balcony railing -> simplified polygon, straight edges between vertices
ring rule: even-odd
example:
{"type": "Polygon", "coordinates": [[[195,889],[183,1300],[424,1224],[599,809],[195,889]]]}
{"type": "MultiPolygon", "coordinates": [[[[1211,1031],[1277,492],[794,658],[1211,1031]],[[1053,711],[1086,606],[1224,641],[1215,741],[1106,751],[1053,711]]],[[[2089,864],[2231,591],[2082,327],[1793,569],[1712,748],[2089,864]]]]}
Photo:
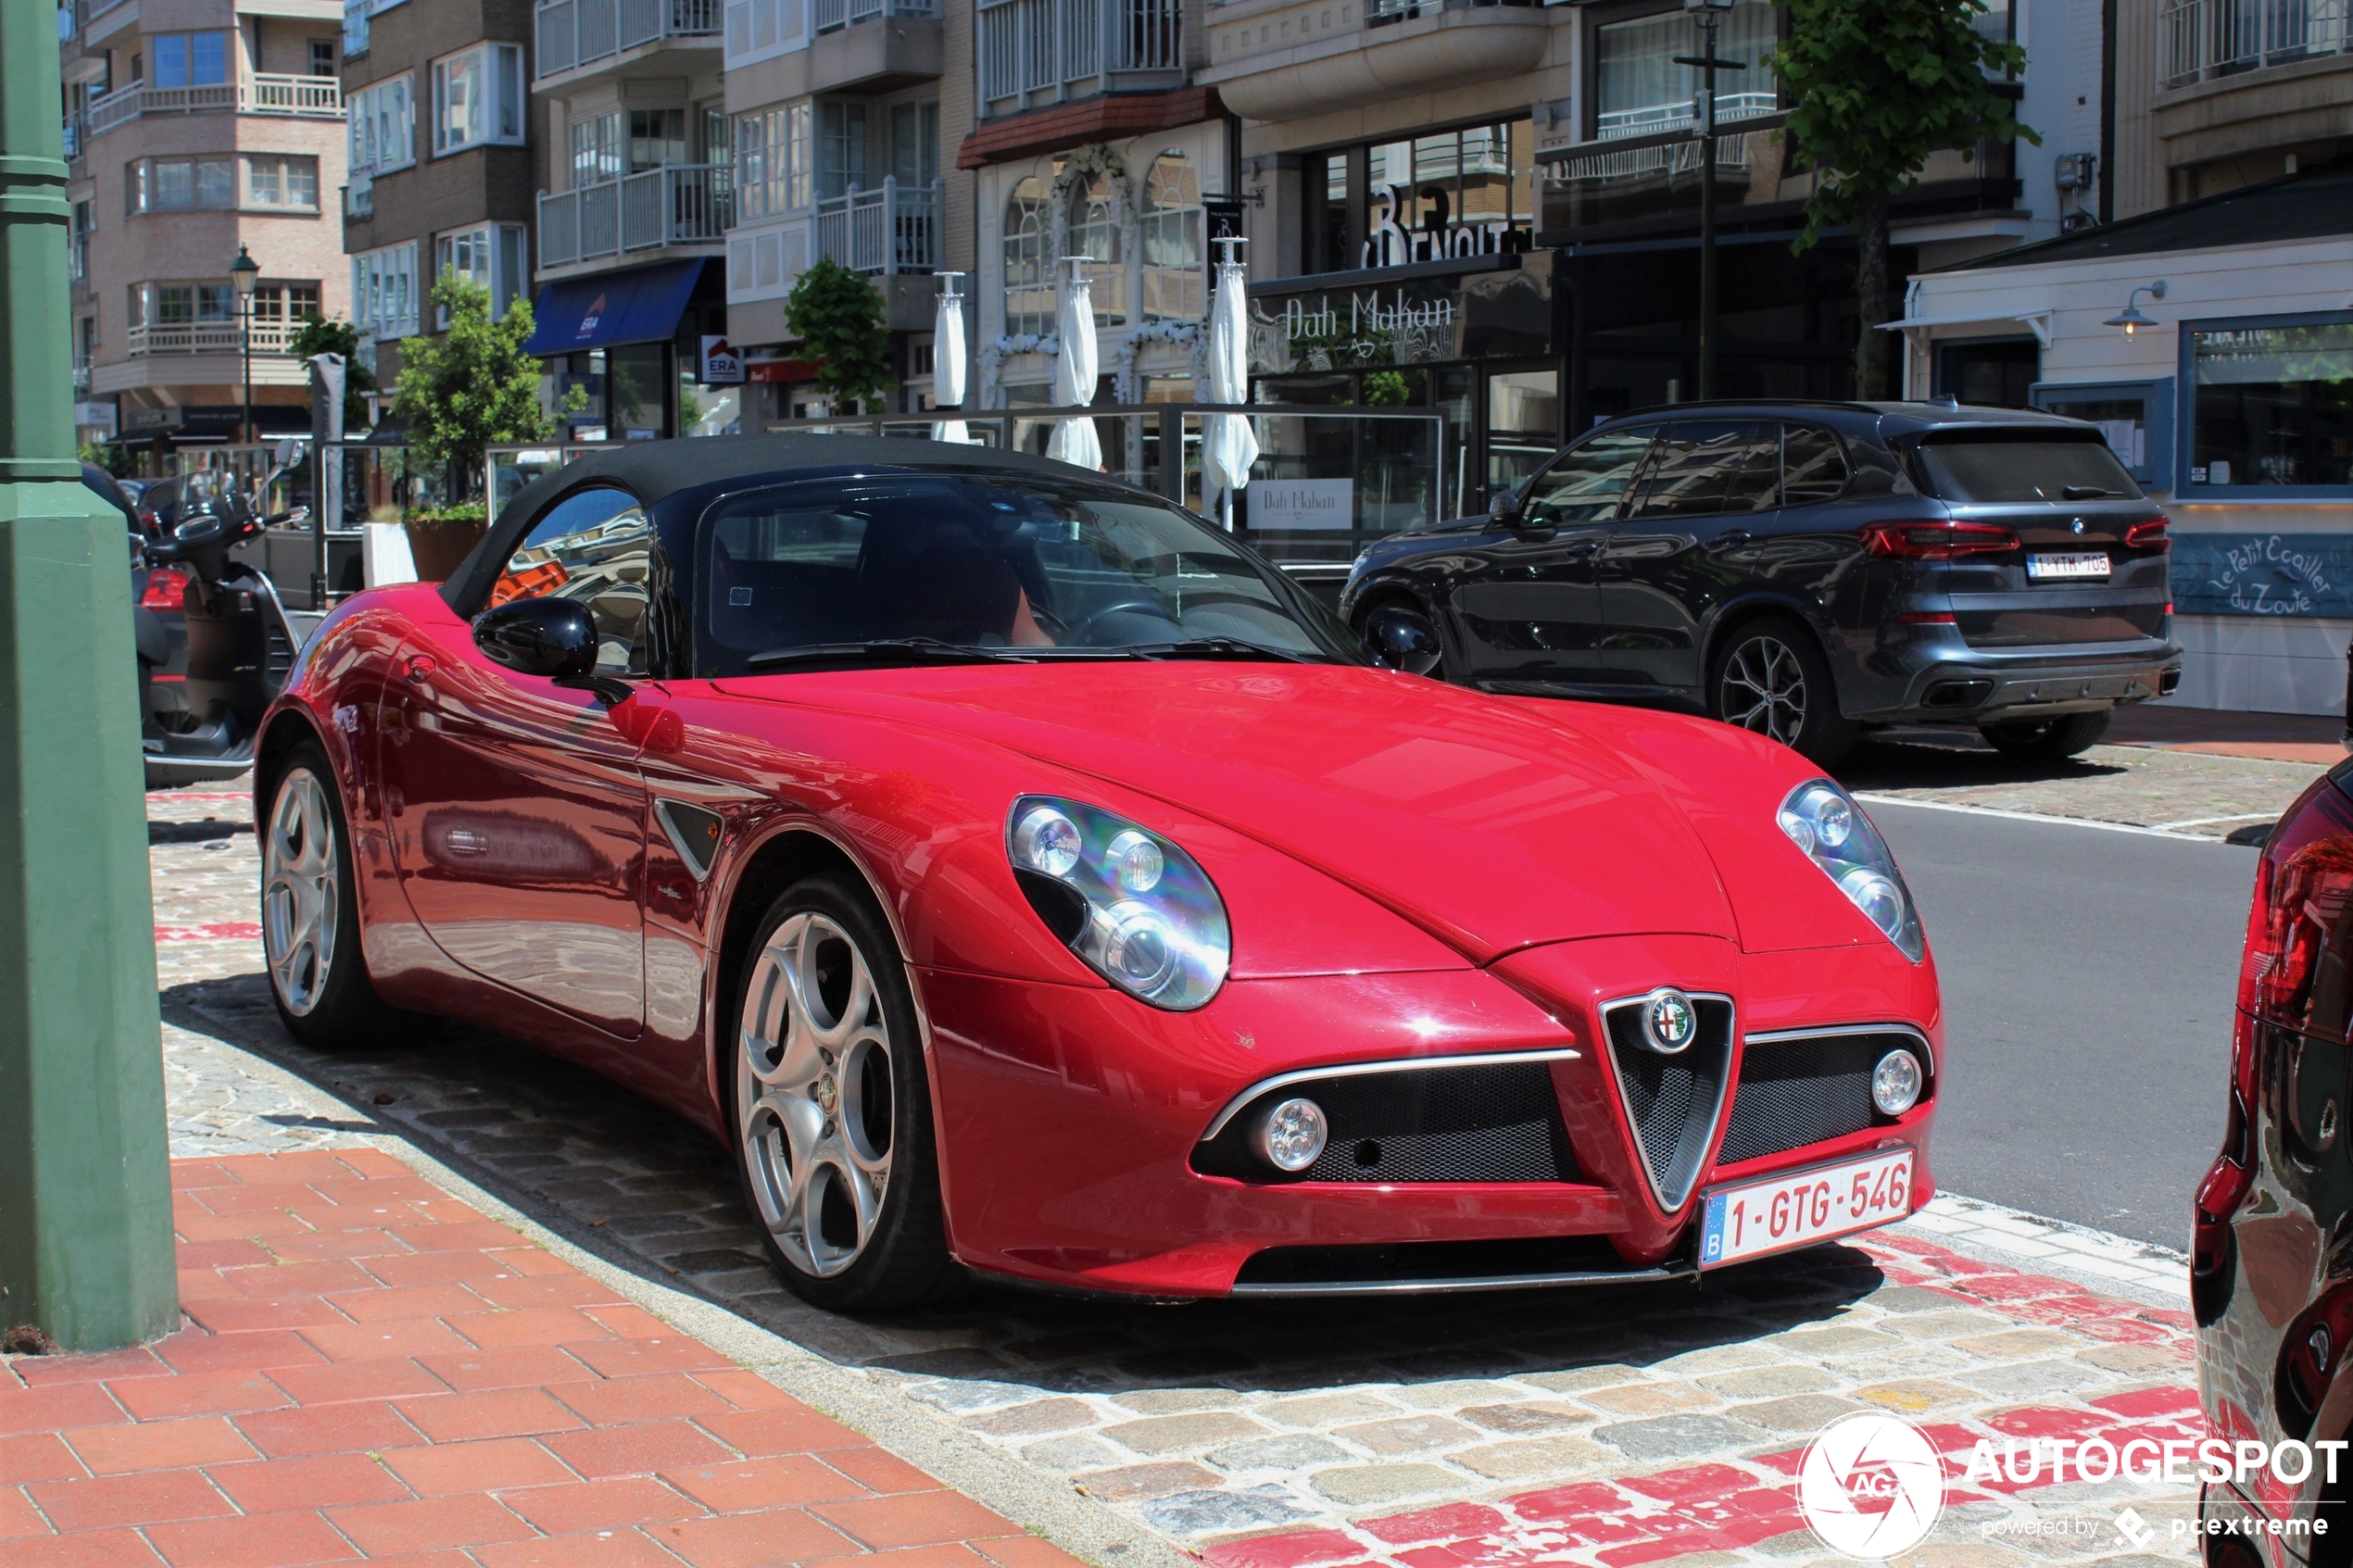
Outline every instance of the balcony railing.
{"type": "Polygon", "coordinates": [[[536,7],[537,74],[542,80],[661,40],[718,40],[722,25],[722,0],[548,0],[536,7]]]}
{"type": "Polygon", "coordinates": [[[227,112],[278,117],[342,119],[346,112],[339,81],[334,78],[258,73],[235,82],[183,87],[161,87],[135,82],[91,102],[88,111],[89,132],[94,136],[144,116],[227,112]]]}
{"type": "Polygon", "coordinates": [[[1182,0],[983,0],[978,12],[981,93],[987,113],[999,114],[1126,87],[1180,84],[1183,68],[1182,0]]]}
{"type": "Polygon", "coordinates": [[[814,31],[820,33],[837,30],[855,23],[886,16],[933,17],[938,14],[937,0],[815,0],[813,15],[814,31]]]}
{"type": "Polygon", "coordinates": [[[671,245],[720,244],[733,220],[732,169],[725,163],[664,167],[560,193],[542,193],[538,199],[540,267],[548,268],[671,245]]]}
{"type": "Polygon", "coordinates": [[[940,184],[903,185],[887,176],[880,190],[858,191],[818,202],[816,211],[816,254],[857,272],[872,275],[933,271],[939,265],[940,184]]]}
{"type": "MultiPolygon", "coordinates": [[[[240,354],[245,346],[238,322],[231,321],[190,324],[136,326],[127,330],[128,354],[133,358],[169,355],[240,354]]],[[[256,355],[282,355],[291,351],[292,340],[300,326],[279,321],[256,321],[251,328],[251,352],[256,355]]]]}
{"type": "Polygon", "coordinates": [[[2176,87],[2267,67],[2344,53],[2353,46],[2347,29],[2347,0],[2162,0],[2159,10],[2158,70],[2160,87],[2176,87]]]}

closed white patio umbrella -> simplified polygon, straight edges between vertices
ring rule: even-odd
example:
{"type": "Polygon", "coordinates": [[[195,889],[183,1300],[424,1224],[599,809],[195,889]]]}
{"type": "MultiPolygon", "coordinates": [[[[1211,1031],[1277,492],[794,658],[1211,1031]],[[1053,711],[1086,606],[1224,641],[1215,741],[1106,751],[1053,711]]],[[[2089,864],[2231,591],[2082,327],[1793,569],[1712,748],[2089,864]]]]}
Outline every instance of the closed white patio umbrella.
{"type": "MultiPolygon", "coordinates": [[[[1061,281],[1057,304],[1057,328],[1061,345],[1052,384],[1057,406],[1080,408],[1092,406],[1099,374],[1098,346],[1091,301],[1091,284],[1082,270],[1091,257],[1067,257],[1068,275],[1061,281]]],[[[1092,418],[1074,418],[1059,421],[1050,442],[1047,456],[1091,470],[1102,469],[1101,448],[1092,418]]]]}
{"type": "MultiPolygon", "coordinates": [[[[1217,287],[1210,319],[1207,360],[1210,404],[1246,405],[1249,386],[1249,331],[1246,302],[1247,274],[1245,266],[1235,259],[1235,247],[1247,241],[1228,236],[1219,241],[1227,252],[1217,267],[1217,287]]],[[[1237,415],[1212,415],[1204,420],[1202,453],[1204,508],[1215,509],[1227,530],[1233,528],[1233,495],[1246,487],[1260,449],[1249,417],[1237,415]]]]}
{"type": "MultiPolygon", "coordinates": [[[[958,288],[963,272],[940,273],[944,282],[937,299],[934,340],[934,405],[945,408],[962,408],[966,390],[966,343],[963,296],[958,288]]],[[[961,419],[934,422],[932,433],[933,440],[951,444],[971,444],[971,437],[961,419]]]]}

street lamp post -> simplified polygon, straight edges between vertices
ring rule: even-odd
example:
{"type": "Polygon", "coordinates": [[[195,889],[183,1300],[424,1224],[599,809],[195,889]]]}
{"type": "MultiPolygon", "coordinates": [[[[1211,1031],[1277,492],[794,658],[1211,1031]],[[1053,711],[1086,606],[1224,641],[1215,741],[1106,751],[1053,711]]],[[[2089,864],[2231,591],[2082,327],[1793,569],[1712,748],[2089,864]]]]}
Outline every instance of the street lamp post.
{"type": "Polygon", "coordinates": [[[243,407],[241,439],[244,444],[250,445],[256,440],[253,415],[251,360],[251,329],[254,297],[260,268],[250,257],[246,246],[241,244],[238,256],[231,265],[230,270],[238,303],[243,375],[243,407]]]}
{"type": "Polygon", "coordinates": [[[0,5],[0,1324],[35,1326],[73,1350],[120,1347],[165,1334],[178,1323],[164,1099],[125,521],[79,483],[69,390],[67,166],[61,157],[59,54],[45,6],[0,5]]]}
{"type": "Polygon", "coordinates": [[[1736,0],[1683,0],[1684,7],[1697,20],[1703,31],[1703,51],[1700,56],[1674,56],[1675,63],[1695,67],[1703,71],[1703,88],[1694,108],[1701,150],[1700,298],[1698,396],[1707,400],[1718,393],[1717,251],[1716,229],[1717,73],[1719,69],[1744,70],[1744,62],[1718,58],[1717,30],[1736,0]]]}

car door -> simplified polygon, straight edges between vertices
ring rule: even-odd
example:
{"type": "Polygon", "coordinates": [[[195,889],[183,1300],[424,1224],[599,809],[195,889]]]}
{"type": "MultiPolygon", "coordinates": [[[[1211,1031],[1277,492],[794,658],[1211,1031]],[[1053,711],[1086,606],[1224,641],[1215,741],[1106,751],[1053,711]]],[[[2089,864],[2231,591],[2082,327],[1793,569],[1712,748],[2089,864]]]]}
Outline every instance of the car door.
{"type": "MultiPolygon", "coordinates": [[[[636,746],[594,694],[515,671],[486,659],[461,622],[444,634],[423,633],[405,648],[389,694],[383,749],[387,809],[400,882],[418,920],[458,965],[615,1034],[634,1037],[644,1020],[641,899],[647,810],[636,746]]],[[[594,487],[561,500],[529,532],[492,590],[491,605],[542,593],[585,602],[601,635],[600,674],[641,674],[653,536],[643,511],[624,490],[594,487]]]]}
{"type": "Polygon", "coordinates": [[[1759,534],[1780,496],[1780,423],[1734,418],[1677,420],[1657,438],[1624,516],[1606,530],[1597,547],[1594,571],[1604,629],[1601,659],[1612,681],[1682,694],[1696,692],[1703,681],[1703,628],[1711,609],[1740,592],[1754,576],[1759,534]]]}
{"type": "Polygon", "coordinates": [[[1472,681],[1581,684],[1607,679],[1601,663],[1604,628],[1594,571],[1594,554],[1624,502],[1658,427],[1644,426],[1598,432],[1564,453],[1529,484],[1515,525],[1492,524],[1480,538],[1478,551],[1458,574],[1452,595],[1472,681]]]}

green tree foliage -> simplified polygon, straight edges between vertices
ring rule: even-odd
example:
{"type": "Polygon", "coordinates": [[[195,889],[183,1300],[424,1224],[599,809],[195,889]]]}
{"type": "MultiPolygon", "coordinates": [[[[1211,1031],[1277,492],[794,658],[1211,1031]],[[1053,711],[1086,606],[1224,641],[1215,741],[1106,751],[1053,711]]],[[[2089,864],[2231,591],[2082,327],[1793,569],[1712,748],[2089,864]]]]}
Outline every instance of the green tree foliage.
{"type": "Polygon", "coordinates": [[[364,394],[377,389],[377,383],[371,370],[358,358],[359,335],[355,325],[340,319],[330,320],[313,311],[292,339],[289,352],[302,361],[321,353],[342,354],[346,362],[345,428],[347,434],[358,434],[367,424],[367,406],[364,394]]]}
{"type": "Polygon", "coordinates": [[[856,412],[860,404],[895,384],[888,373],[885,301],[879,291],[863,277],[826,258],[803,272],[785,301],[786,320],[806,355],[817,364],[814,385],[840,412],[856,412]]]}
{"type": "MultiPolygon", "coordinates": [[[[534,332],[533,309],[525,299],[513,300],[502,320],[491,320],[489,290],[447,268],[432,287],[432,305],[447,313],[448,328],[443,335],[404,338],[391,412],[405,423],[409,459],[419,469],[446,470],[452,502],[472,495],[481,489],[485,448],[495,444],[540,442],[553,439],[558,422],[540,404],[541,361],[522,347],[534,332]]],[[[586,406],[575,388],[565,411],[586,406]]]]}
{"type": "Polygon", "coordinates": [[[1890,319],[1888,280],[1888,214],[1891,198],[1915,186],[1931,154],[1948,148],[1971,156],[1979,140],[2041,139],[2016,119],[2014,103],[1989,80],[2024,66],[2023,47],[1989,40],[1972,29],[1972,19],[1988,10],[1982,0],[1789,0],[1790,30],[1773,62],[1779,84],[1795,104],[1785,129],[1798,167],[1819,175],[1796,250],[1811,247],[1825,227],[1852,224],[1859,239],[1856,287],[1861,318],[1856,361],[1857,396],[1882,396],[1883,345],[1874,325],[1890,319]]]}
{"type": "Polygon", "coordinates": [[[131,478],[134,465],[132,455],[128,448],[107,442],[85,442],[80,446],[79,455],[82,461],[96,465],[117,479],[131,478]]]}

